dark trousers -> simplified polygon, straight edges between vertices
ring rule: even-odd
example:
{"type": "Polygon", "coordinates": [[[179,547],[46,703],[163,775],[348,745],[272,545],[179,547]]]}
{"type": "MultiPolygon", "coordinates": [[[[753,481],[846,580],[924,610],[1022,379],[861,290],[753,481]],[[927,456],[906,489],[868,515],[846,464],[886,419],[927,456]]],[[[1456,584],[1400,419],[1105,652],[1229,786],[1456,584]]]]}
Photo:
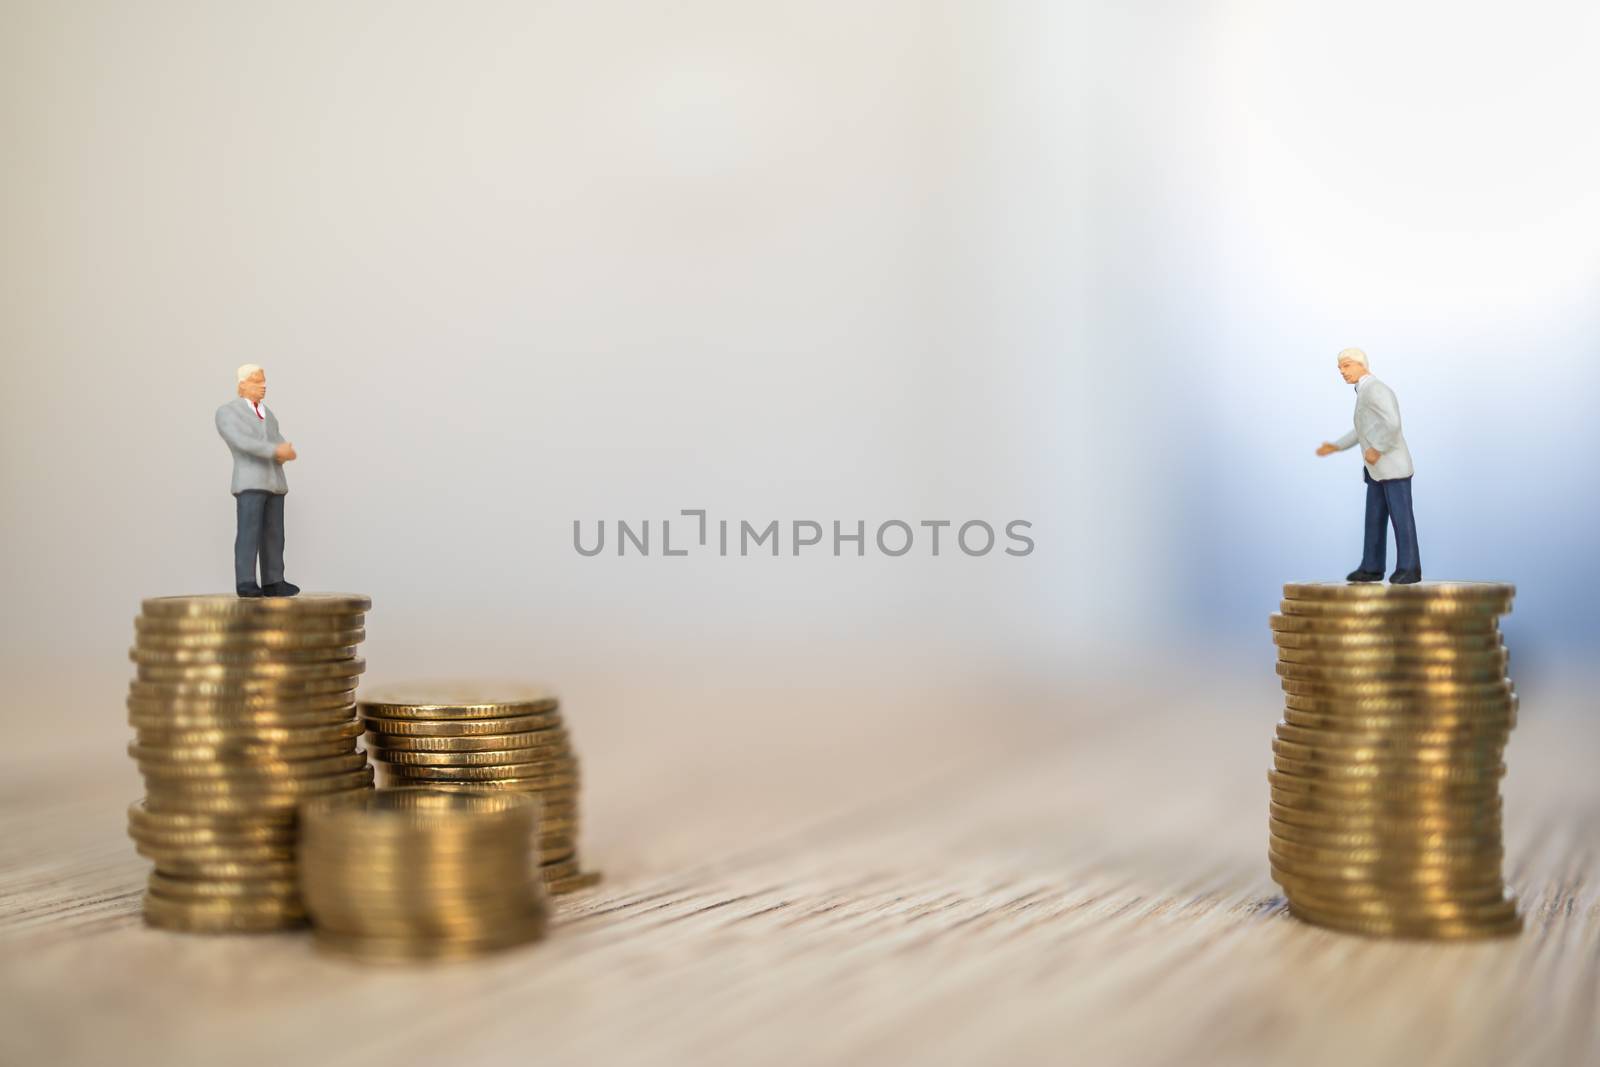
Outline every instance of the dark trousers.
{"type": "Polygon", "coordinates": [[[284,572],[283,554],[285,537],[284,512],[284,495],[261,490],[247,490],[236,494],[237,530],[234,552],[236,586],[256,582],[256,568],[258,555],[260,562],[260,585],[264,586],[283,580],[284,572]]]}
{"type": "Polygon", "coordinates": [[[1364,571],[1380,573],[1385,569],[1388,525],[1392,523],[1395,534],[1398,572],[1421,572],[1418,542],[1412,504],[1412,478],[1374,480],[1364,468],[1363,477],[1367,487],[1364,552],[1361,567],[1364,571]]]}

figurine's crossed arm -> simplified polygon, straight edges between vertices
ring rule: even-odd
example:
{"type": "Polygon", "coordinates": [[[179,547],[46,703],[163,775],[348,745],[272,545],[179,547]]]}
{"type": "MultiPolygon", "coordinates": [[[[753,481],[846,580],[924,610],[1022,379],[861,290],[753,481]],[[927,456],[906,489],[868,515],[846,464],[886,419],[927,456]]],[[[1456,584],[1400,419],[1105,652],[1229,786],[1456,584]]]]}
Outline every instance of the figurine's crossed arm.
{"type": "Polygon", "coordinates": [[[219,433],[230,447],[263,460],[283,462],[297,458],[293,446],[285,442],[276,442],[257,437],[247,432],[239,423],[238,419],[228,409],[217,412],[215,422],[219,433]]]}

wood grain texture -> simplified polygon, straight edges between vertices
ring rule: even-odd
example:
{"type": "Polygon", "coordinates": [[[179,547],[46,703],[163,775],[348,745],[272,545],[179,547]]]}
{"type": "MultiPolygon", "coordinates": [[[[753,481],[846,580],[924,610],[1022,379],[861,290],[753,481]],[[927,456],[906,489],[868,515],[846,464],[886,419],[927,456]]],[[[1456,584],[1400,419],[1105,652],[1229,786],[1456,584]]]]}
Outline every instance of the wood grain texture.
{"type": "Polygon", "coordinates": [[[1081,693],[1072,701],[993,693],[989,699],[857,693],[828,703],[771,697],[586,724],[580,707],[568,711],[587,768],[585,858],[608,874],[601,888],[560,902],[552,938],[523,952],[446,967],[372,970],[315,953],[306,934],[214,938],[173,935],[142,926],[138,903],[146,869],[123,833],[138,779],[113,749],[66,764],[12,761],[0,785],[0,1063],[412,1063],[681,1063],[1556,1064],[1594,1062],[1600,1049],[1600,913],[1596,899],[1600,783],[1591,770],[1598,728],[1579,698],[1528,698],[1508,751],[1507,878],[1524,903],[1528,930],[1518,939],[1470,946],[1380,942],[1313,929],[1288,916],[1265,868],[1267,750],[1278,708],[1266,682],[1081,693]]]}

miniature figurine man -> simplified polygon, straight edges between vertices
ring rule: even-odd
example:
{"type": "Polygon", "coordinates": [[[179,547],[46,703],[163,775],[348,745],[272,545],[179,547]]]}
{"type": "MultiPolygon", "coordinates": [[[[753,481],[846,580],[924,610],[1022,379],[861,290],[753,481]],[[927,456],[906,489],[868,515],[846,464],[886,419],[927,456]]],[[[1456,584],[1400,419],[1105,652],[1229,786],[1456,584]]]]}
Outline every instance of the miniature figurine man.
{"type": "Polygon", "coordinates": [[[1422,574],[1412,503],[1413,462],[1402,433],[1400,412],[1395,392],[1370,374],[1367,355],[1360,348],[1347,348],[1338,353],[1338,369],[1344,380],[1356,389],[1354,428],[1336,442],[1322,444],[1316,451],[1320,457],[1361,444],[1365,464],[1362,476],[1367,487],[1364,554],[1359,568],[1346,577],[1350,582],[1376,582],[1382,579],[1386,558],[1387,526],[1392,522],[1396,540],[1397,568],[1389,577],[1391,584],[1411,584],[1421,581],[1422,574]]]}
{"type": "Polygon", "coordinates": [[[284,498],[288,490],[282,464],[298,458],[293,446],[282,438],[276,417],[263,403],[266,390],[264,370],[256,364],[244,364],[237,369],[237,399],[218,407],[215,418],[216,427],[233,455],[232,494],[236,497],[237,531],[234,552],[236,590],[239,597],[294,596],[300,588],[284,580],[284,498]],[[257,584],[256,569],[259,555],[261,581],[257,584]]]}

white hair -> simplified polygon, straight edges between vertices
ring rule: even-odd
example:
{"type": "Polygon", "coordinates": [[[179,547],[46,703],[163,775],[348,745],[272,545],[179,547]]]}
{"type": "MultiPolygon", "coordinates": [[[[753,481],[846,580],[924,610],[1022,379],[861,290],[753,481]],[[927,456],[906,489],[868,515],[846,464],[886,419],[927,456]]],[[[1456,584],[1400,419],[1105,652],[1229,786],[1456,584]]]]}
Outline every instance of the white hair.
{"type": "Polygon", "coordinates": [[[237,382],[241,384],[258,373],[262,373],[264,369],[260,366],[252,363],[247,363],[237,367],[237,382]]]}
{"type": "Polygon", "coordinates": [[[1369,368],[1368,356],[1361,348],[1349,347],[1340,351],[1337,356],[1337,362],[1341,363],[1347,360],[1352,361],[1369,368]]]}

